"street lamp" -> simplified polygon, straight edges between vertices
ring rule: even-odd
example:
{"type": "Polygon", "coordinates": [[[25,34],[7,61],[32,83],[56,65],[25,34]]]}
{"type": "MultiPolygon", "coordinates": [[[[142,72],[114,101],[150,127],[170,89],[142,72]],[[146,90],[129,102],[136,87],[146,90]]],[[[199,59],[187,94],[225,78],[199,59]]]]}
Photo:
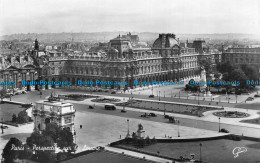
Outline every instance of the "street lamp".
{"type": "Polygon", "coordinates": [[[198,94],[198,105],[200,105],[199,100],[199,91],[198,94]]]}
{"type": "Polygon", "coordinates": [[[219,120],[219,133],[220,131],[220,117],[218,118],[219,120]]]}
{"type": "Polygon", "coordinates": [[[237,94],[236,96],[236,104],[237,102],[237,94]]]}
{"type": "Polygon", "coordinates": [[[160,90],[159,92],[159,102],[160,100],[160,90]]]}
{"type": "Polygon", "coordinates": [[[127,131],[127,137],[126,135],[127,139],[130,135],[129,126],[129,119],[127,119],[128,130],[127,131]]]}
{"type": "Polygon", "coordinates": [[[178,137],[180,137],[179,125],[180,121],[178,120],[177,119],[178,127],[178,137]]]}
{"type": "Polygon", "coordinates": [[[164,92],[164,99],[165,97],[165,90],[164,92]]]}
{"type": "Polygon", "coordinates": [[[165,106],[165,102],[164,104],[164,117],[165,115],[166,109],[165,106]]]}
{"type": "Polygon", "coordinates": [[[200,144],[200,162],[202,162],[202,154],[201,147],[202,149],[202,144],[200,142],[199,146],[200,144]]]}
{"type": "Polygon", "coordinates": [[[2,131],[2,134],[4,134],[4,129],[3,122],[3,118],[0,119],[2,119],[2,123],[1,127],[2,131]]]}
{"type": "Polygon", "coordinates": [[[76,131],[74,131],[75,143],[76,145],[76,131]]]}

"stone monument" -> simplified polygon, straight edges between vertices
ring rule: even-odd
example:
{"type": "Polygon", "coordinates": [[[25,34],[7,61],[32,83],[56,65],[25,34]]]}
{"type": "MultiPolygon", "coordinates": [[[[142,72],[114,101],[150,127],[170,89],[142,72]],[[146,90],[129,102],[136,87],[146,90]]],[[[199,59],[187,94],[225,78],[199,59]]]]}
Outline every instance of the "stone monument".
{"type": "Polygon", "coordinates": [[[201,79],[202,83],[201,88],[203,90],[205,90],[204,96],[212,96],[211,92],[208,90],[207,82],[206,75],[206,71],[202,65],[201,70],[202,68],[201,73],[201,79]]]}

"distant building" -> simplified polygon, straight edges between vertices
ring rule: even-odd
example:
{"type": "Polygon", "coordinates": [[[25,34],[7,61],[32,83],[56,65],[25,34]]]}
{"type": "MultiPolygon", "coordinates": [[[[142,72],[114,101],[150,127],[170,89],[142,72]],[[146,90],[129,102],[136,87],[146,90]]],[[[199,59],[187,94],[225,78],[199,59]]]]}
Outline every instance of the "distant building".
{"type": "Polygon", "coordinates": [[[248,64],[253,65],[257,67],[259,72],[260,72],[260,48],[228,48],[227,50],[223,52],[222,57],[222,61],[225,62],[229,62],[233,64],[248,64]]]}
{"type": "Polygon", "coordinates": [[[139,42],[139,36],[137,35],[132,35],[130,32],[126,35],[122,35],[122,39],[123,38],[131,42],[131,43],[135,43],[139,42]]]}

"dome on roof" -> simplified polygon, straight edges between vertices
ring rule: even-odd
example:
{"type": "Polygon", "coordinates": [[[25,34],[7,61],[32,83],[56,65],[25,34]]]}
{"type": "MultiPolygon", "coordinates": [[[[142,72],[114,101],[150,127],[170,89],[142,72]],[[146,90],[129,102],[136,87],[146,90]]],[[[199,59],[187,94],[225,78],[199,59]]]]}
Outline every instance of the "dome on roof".
{"type": "Polygon", "coordinates": [[[153,45],[153,48],[171,48],[175,46],[179,46],[179,42],[175,39],[175,35],[173,34],[160,34],[158,39],[156,39],[153,45]]]}

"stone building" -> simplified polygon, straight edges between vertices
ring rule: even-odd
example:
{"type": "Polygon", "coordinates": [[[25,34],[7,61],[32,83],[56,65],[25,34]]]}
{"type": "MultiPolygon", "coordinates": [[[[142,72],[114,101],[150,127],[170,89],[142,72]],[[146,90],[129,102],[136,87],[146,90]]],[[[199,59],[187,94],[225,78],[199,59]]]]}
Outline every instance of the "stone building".
{"type": "Polygon", "coordinates": [[[228,48],[227,50],[223,52],[222,57],[222,61],[225,62],[229,62],[233,64],[248,64],[256,66],[258,68],[258,72],[260,72],[260,48],[228,48]]]}
{"type": "MultiPolygon", "coordinates": [[[[196,47],[181,47],[179,41],[176,39],[174,34],[160,34],[158,39],[155,40],[153,47],[141,46],[136,47],[129,39],[119,36],[109,41],[107,49],[95,52],[91,51],[82,55],[76,55],[62,56],[64,55],[58,56],[50,57],[47,64],[42,67],[42,79],[50,81],[71,81],[73,87],[77,87],[78,81],[94,81],[93,85],[86,85],[91,87],[96,86],[95,81],[109,81],[113,82],[118,81],[126,81],[128,86],[122,85],[116,85],[116,88],[121,89],[128,89],[128,87],[133,88],[139,86],[133,83],[135,80],[140,81],[166,81],[187,80],[193,78],[199,77],[200,71],[200,67],[198,63],[199,56],[203,55],[196,51],[196,47]]],[[[115,85],[104,85],[102,87],[115,88],[115,85]]],[[[196,42],[196,46],[200,47],[200,44],[196,42]]]]}
{"type": "Polygon", "coordinates": [[[51,123],[55,123],[59,126],[63,128],[65,128],[69,130],[73,133],[75,132],[74,122],[75,114],[76,110],[74,108],[72,104],[59,101],[55,100],[51,100],[51,97],[47,100],[37,101],[32,111],[34,123],[34,130],[39,131],[45,130],[47,124],[51,123]]]}

